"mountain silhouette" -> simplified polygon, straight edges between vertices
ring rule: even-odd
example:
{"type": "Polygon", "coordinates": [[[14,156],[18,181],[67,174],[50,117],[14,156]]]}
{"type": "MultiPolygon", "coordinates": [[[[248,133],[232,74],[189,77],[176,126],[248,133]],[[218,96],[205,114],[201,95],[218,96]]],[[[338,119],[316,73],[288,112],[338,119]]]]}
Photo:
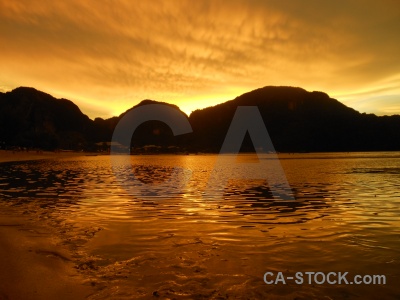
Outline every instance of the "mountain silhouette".
{"type": "Polygon", "coordinates": [[[21,87],[9,92],[0,94],[0,141],[7,145],[20,146],[46,149],[65,148],[76,149],[87,146],[87,138],[92,128],[92,121],[85,115],[80,110],[73,102],[65,99],[56,99],[50,95],[32,88],[21,87]]]}
{"type": "MultiPolygon", "coordinates": [[[[301,88],[268,86],[244,94],[233,100],[211,107],[195,111],[191,114],[189,119],[194,131],[193,143],[198,147],[205,147],[212,152],[219,151],[234,114],[238,106],[258,106],[276,151],[297,152],[310,151],[360,151],[383,150],[400,150],[400,116],[380,117],[370,114],[362,114],[321,92],[308,92],[301,88]]],[[[246,139],[242,147],[246,150],[253,149],[250,140],[246,139]]]]}
{"type": "MultiPolygon", "coordinates": [[[[153,152],[164,152],[175,151],[177,146],[182,149],[186,149],[186,137],[178,136],[174,136],[170,127],[161,121],[151,120],[138,126],[134,132],[131,140],[131,144],[134,152],[142,152],[147,145],[148,151],[151,147],[153,152]]],[[[118,117],[109,119],[105,121],[109,128],[114,128],[119,120],[123,117],[130,111],[140,106],[152,104],[160,104],[169,106],[179,111],[187,117],[186,114],[181,111],[178,106],[172,104],[146,99],[129,109],[118,117]]]]}
{"type": "MultiPolygon", "coordinates": [[[[174,137],[170,128],[160,121],[148,121],[139,126],[133,135],[131,145],[135,151],[151,146],[160,149],[180,149],[180,151],[207,152],[219,152],[237,107],[242,106],[257,106],[260,112],[276,150],[283,152],[344,151],[381,151],[400,150],[400,116],[378,116],[371,114],[362,114],[321,92],[309,92],[301,88],[289,87],[268,86],[244,94],[230,101],[193,112],[188,118],[194,133],[174,137]]],[[[107,119],[97,118],[91,120],[71,101],[64,99],[57,99],[33,88],[20,87],[10,92],[0,94],[0,147],[23,147],[47,149],[96,150],[99,144],[110,142],[115,127],[121,118],[130,110],[142,105],[153,104],[165,104],[178,109],[176,105],[150,100],[144,100],[119,116],[107,119]]],[[[253,151],[252,142],[247,134],[242,146],[242,151],[253,151]]]]}

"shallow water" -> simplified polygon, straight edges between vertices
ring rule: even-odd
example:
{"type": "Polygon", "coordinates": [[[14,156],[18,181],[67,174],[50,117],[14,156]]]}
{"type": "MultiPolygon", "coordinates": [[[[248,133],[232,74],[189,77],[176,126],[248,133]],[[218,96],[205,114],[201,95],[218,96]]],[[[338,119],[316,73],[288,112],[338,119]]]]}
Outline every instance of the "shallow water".
{"type": "MultiPolygon", "coordinates": [[[[161,297],[161,298],[192,299],[264,298],[301,299],[320,298],[325,295],[333,299],[353,298],[372,299],[399,299],[400,293],[400,153],[378,153],[282,154],[279,158],[292,192],[286,190],[282,185],[270,184],[264,179],[240,179],[246,174],[222,168],[216,173],[221,178],[232,178],[226,182],[221,181],[219,193],[214,194],[207,192],[207,183],[217,160],[217,155],[182,155],[130,156],[131,166],[124,165],[125,157],[111,156],[85,156],[78,158],[0,164],[0,199],[20,208],[22,213],[29,213],[50,224],[77,252],[77,267],[87,274],[99,289],[92,299],[107,299],[111,297],[121,299],[161,297]],[[385,275],[387,283],[383,285],[360,285],[298,284],[289,279],[286,284],[268,285],[262,280],[266,271],[283,272],[285,276],[292,276],[297,272],[349,272],[348,279],[355,275],[385,275]],[[276,190],[281,194],[290,193],[296,200],[274,198],[276,190]]],[[[273,156],[267,156],[260,159],[253,155],[240,155],[237,163],[273,162],[273,156]]]]}

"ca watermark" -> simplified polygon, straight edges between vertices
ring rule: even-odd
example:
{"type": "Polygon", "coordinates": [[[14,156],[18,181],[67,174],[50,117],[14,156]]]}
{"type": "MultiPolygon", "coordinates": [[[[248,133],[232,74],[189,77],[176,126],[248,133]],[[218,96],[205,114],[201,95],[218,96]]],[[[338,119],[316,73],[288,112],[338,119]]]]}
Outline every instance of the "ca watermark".
{"type": "Polygon", "coordinates": [[[266,272],[263,277],[264,282],[269,285],[273,285],[286,284],[290,282],[300,285],[306,284],[310,285],[315,284],[319,285],[323,284],[336,285],[363,285],[386,285],[386,275],[358,275],[350,276],[348,272],[309,272],[297,272],[292,276],[285,275],[283,272],[266,272]]]}
{"type": "Polygon", "coordinates": [[[166,105],[156,104],[150,104],[137,107],[127,112],[121,119],[116,126],[113,134],[110,152],[113,171],[121,185],[129,194],[135,197],[152,197],[157,196],[161,198],[166,197],[170,197],[180,193],[191,177],[191,171],[183,168],[175,167],[168,180],[157,185],[144,183],[136,178],[133,173],[130,152],[130,146],[132,137],[135,130],[142,124],[147,121],[160,121],[168,125],[171,129],[174,136],[180,135],[192,132],[192,128],[186,116],[177,109],[166,105]]]}
{"type": "MultiPolygon", "coordinates": [[[[204,198],[222,198],[225,189],[230,179],[263,179],[267,181],[274,199],[295,200],[288,182],[260,113],[257,106],[239,106],[235,113],[214,167],[208,180],[207,187],[203,194],[204,198]],[[248,132],[260,162],[257,163],[243,163],[237,162],[237,157],[246,134],[248,132]]],[[[113,171],[121,185],[129,194],[135,197],[156,197],[160,199],[170,197],[182,193],[183,189],[190,180],[193,171],[179,167],[175,167],[168,180],[158,184],[147,184],[137,179],[133,173],[132,166],[132,158],[130,154],[130,145],[134,131],[143,123],[147,121],[161,121],[170,127],[174,136],[191,133],[192,128],[186,116],[179,110],[168,105],[156,104],[150,104],[137,107],[127,112],[121,119],[115,128],[112,138],[111,149],[110,153],[113,171]]]]}

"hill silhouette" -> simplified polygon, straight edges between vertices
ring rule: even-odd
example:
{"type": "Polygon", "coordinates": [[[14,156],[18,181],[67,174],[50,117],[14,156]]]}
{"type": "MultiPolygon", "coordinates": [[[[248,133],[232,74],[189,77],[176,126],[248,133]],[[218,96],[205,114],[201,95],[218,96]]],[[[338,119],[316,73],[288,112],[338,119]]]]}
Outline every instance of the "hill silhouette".
{"type": "MultiPolygon", "coordinates": [[[[244,94],[233,100],[211,107],[195,111],[189,117],[195,134],[193,140],[197,147],[205,147],[211,151],[219,151],[237,106],[258,106],[266,126],[276,150],[289,152],[318,151],[361,151],[384,150],[400,150],[400,116],[380,117],[370,114],[362,114],[321,92],[308,92],[300,88],[268,86],[244,94]]],[[[245,139],[242,149],[251,151],[252,147],[249,139],[245,139]]]]}
{"type": "MultiPolygon", "coordinates": [[[[131,140],[131,144],[135,152],[141,152],[140,148],[147,146],[156,146],[154,148],[160,151],[160,147],[165,149],[173,146],[185,148],[184,138],[180,137],[174,137],[170,128],[166,124],[159,121],[147,121],[139,126],[134,133],[131,140]]],[[[95,128],[98,130],[96,136],[98,140],[107,141],[111,141],[112,135],[115,127],[121,118],[125,116],[130,111],[140,106],[152,104],[160,104],[167,105],[175,109],[180,110],[178,106],[153,100],[146,99],[126,111],[117,117],[113,117],[105,120],[97,117],[94,121],[95,128]]]]}
{"type": "Polygon", "coordinates": [[[20,146],[46,149],[63,148],[76,149],[87,146],[87,138],[92,130],[92,121],[85,115],[80,110],[73,102],[65,99],[56,99],[50,95],[32,88],[21,87],[9,92],[0,94],[0,140],[6,145],[20,146]]]}
{"type": "MultiPolygon", "coordinates": [[[[230,101],[211,107],[194,111],[188,118],[194,132],[183,136],[173,137],[170,127],[158,121],[148,121],[139,126],[132,137],[132,146],[137,150],[150,145],[162,149],[180,149],[180,151],[207,152],[219,152],[237,107],[242,106],[258,106],[276,150],[283,152],[344,151],[379,151],[400,150],[400,115],[379,117],[372,114],[362,114],[321,92],[308,92],[301,88],[268,86],[244,94],[230,101]]],[[[152,100],[144,100],[119,116],[106,119],[98,118],[91,120],[71,101],[64,99],[57,99],[47,94],[32,88],[21,87],[9,92],[0,94],[0,146],[5,147],[15,146],[48,149],[97,150],[99,143],[111,141],[113,130],[120,119],[130,110],[142,105],[161,103],[179,109],[177,106],[152,100]]],[[[251,141],[247,135],[242,146],[243,151],[254,151],[251,141]]]]}

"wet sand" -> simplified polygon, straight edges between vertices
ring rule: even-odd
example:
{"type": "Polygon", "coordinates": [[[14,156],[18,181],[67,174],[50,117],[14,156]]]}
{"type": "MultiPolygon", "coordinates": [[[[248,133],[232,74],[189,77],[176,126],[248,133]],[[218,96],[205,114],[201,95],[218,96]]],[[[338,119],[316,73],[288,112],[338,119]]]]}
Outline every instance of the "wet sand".
{"type": "MultiPolygon", "coordinates": [[[[0,300],[8,299],[84,299],[93,294],[93,289],[75,269],[68,250],[61,247],[54,234],[45,226],[32,222],[28,216],[21,215],[20,211],[1,204],[0,209],[0,300]]],[[[83,153],[73,152],[17,152],[0,150],[0,163],[7,162],[49,159],[84,155],[83,153]]]]}
{"type": "Polygon", "coordinates": [[[0,299],[84,299],[93,294],[92,288],[77,271],[74,266],[67,249],[63,249],[57,242],[56,238],[48,229],[37,224],[33,225],[27,216],[20,215],[11,207],[6,207],[1,204],[0,217],[0,264],[1,268],[0,277],[0,299]]]}

